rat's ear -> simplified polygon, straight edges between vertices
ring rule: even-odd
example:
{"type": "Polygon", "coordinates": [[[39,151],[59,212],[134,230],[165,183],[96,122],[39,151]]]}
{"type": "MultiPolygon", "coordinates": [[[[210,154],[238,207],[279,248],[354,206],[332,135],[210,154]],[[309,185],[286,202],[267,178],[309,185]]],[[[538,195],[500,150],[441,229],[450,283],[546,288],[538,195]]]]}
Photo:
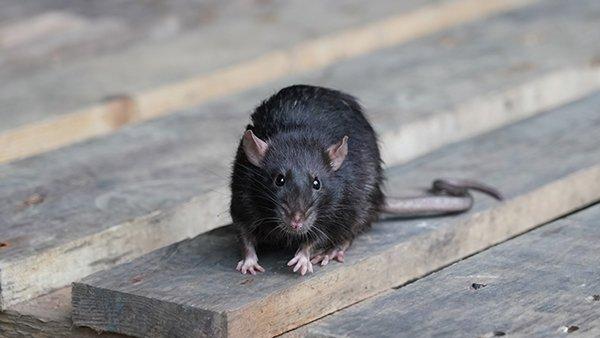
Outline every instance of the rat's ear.
{"type": "Polygon", "coordinates": [[[327,150],[328,155],[330,160],[330,164],[333,170],[336,171],[340,168],[347,155],[348,151],[348,147],[347,142],[349,137],[345,135],[341,141],[329,147],[327,150]]]}
{"type": "Polygon", "coordinates": [[[254,134],[251,130],[246,130],[243,137],[243,149],[249,161],[255,166],[260,167],[263,159],[265,155],[268,148],[268,144],[256,136],[254,134]]]}

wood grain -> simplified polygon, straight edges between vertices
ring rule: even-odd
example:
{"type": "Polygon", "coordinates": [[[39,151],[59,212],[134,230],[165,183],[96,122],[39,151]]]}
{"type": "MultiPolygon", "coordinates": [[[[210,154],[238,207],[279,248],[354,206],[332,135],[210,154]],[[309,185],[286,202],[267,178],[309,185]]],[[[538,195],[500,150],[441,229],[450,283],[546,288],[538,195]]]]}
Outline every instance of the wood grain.
{"type": "Polygon", "coordinates": [[[137,336],[161,336],[176,335],[245,337],[277,335],[398,285],[405,283],[600,199],[600,143],[596,131],[600,121],[596,108],[600,102],[600,93],[582,101],[479,137],[446,147],[404,165],[387,170],[390,191],[395,194],[403,187],[426,186],[432,177],[447,176],[468,177],[485,181],[500,188],[508,199],[502,204],[481,197],[472,212],[450,217],[380,222],[369,232],[355,241],[343,264],[332,264],[305,278],[293,274],[285,264],[294,253],[277,250],[259,253],[261,264],[268,271],[257,276],[240,275],[233,267],[239,258],[234,230],[230,225],[155,251],[131,262],[90,276],[73,284],[73,320],[75,324],[137,336]]]}
{"type": "MultiPolygon", "coordinates": [[[[122,110],[115,110],[110,103],[100,103],[77,109],[69,113],[62,111],[54,118],[32,121],[14,129],[4,131],[0,136],[0,163],[37,154],[91,137],[106,134],[128,123],[137,122],[163,115],[237,92],[289,75],[319,69],[338,61],[398,44],[462,23],[530,4],[536,0],[492,0],[483,2],[476,0],[454,0],[426,5],[417,9],[358,27],[348,29],[300,42],[286,49],[265,50],[261,56],[251,57],[237,63],[213,69],[205,73],[142,90],[124,92],[132,101],[135,111],[134,115],[122,110]]],[[[16,111],[7,111],[5,115],[14,115],[16,111]]],[[[134,59],[129,59],[126,65],[131,66],[134,59]]]]}
{"type": "Polygon", "coordinates": [[[309,337],[364,337],[368,336],[387,337],[490,337],[502,335],[515,336],[560,337],[568,332],[589,337],[600,336],[600,273],[596,267],[600,257],[600,205],[596,205],[566,218],[554,222],[462,261],[397,290],[391,290],[360,304],[348,308],[309,325],[298,332],[290,335],[309,337]]]}
{"type": "Polygon", "coordinates": [[[62,337],[91,338],[95,337],[104,338],[115,338],[124,337],[123,335],[108,333],[100,333],[87,328],[83,328],[74,326],[71,320],[71,311],[70,296],[71,288],[67,287],[26,302],[18,304],[0,313],[0,337],[7,338],[20,338],[25,337],[48,338],[62,337]]]}
{"type": "Polygon", "coordinates": [[[599,22],[593,14],[600,3],[588,0],[587,6],[573,9],[565,2],[536,6],[517,15],[507,15],[435,35],[429,38],[337,64],[315,73],[288,79],[185,112],[123,130],[108,138],[95,140],[26,160],[0,166],[0,242],[4,243],[0,258],[3,306],[24,301],[65,285],[86,275],[127,261],[149,251],[198,234],[229,222],[227,177],[236,142],[247,121],[247,111],[276,88],[291,82],[319,83],[346,90],[360,97],[383,141],[383,152],[387,165],[395,165],[443,145],[532,115],[581,96],[597,87],[600,77],[598,66],[587,66],[599,46],[579,37],[581,31],[597,29],[599,22]],[[523,44],[524,36],[536,35],[540,42],[523,44]],[[456,40],[452,47],[442,48],[439,41],[456,40]],[[536,64],[526,72],[522,64],[536,64]],[[32,196],[38,196],[39,203],[31,204],[32,196]]]}

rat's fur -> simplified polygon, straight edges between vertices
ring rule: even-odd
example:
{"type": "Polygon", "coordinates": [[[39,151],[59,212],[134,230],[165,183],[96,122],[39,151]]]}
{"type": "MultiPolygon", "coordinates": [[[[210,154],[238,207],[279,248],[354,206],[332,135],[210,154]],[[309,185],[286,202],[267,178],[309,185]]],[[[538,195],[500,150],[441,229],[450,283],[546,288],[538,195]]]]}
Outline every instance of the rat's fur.
{"type": "Polygon", "coordinates": [[[260,168],[251,164],[245,155],[241,141],[236,155],[231,182],[232,197],[231,204],[231,213],[234,223],[243,229],[243,233],[252,233],[258,242],[277,244],[297,245],[309,241],[322,248],[338,245],[350,241],[360,232],[369,227],[376,218],[384,198],[381,189],[383,174],[376,135],[355,98],[339,91],[318,87],[298,85],[283,89],[260,105],[251,116],[252,124],[247,127],[259,138],[268,142],[269,148],[260,168]],[[309,208],[314,222],[306,225],[302,232],[296,234],[288,228],[279,215],[281,203],[287,203],[293,208],[309,208]],[[331,169],[327,148],[337,143],[348,135],[348,154],[337,172],[331,169]],[[287,182],[278,188],[272,181],[280,173],[286,176],[287,182]],[[317,191],[311,185],[313,175],[321,181],[321,189],[317,191]]]}

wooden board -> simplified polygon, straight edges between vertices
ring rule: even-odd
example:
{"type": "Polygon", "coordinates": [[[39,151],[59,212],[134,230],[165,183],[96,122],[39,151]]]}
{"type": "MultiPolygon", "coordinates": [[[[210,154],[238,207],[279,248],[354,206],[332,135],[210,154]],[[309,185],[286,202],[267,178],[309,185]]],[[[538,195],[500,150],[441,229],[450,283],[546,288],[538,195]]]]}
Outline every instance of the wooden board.
{"type": "Polygon", "coordinates": [[[294,252],[259,252],[261,264],[268,271],[257,276],[242,275],[233,268],[239,258],[236,233],[231,226],[220,228],[194,238],[171,245],[109,270],[99,272],[73,284],[73,320],[75,324],[137,336],[229,336],[236,337],[277,335],[398,285],[405,283],[571,211],[600,200],[600,140],[597,136],[600,115],[596,112],[600,99],[599,94],[579,102],[486,135],[446,147],[409,163],[388,170],[389,189],[395,194],[403,188],[418,185],[425,187],[434,176],[458,176],[483,180],[500,188],[508,199],[502,204],[480,197],[473,211],[458,216],[377,223],[373,230],[356,240],[343,264],[331,264],[324,268],[317,268],[314,274],[302,277],[292,273],[285,264],[294,252]]]}
{"type": "Polygon", "coordinates": [[[537,113],[542,110],[578,97],[597,87],[600,77],[598,66],[586,67],[599,45],[577,38],[581,32],[598,28],[599,22],[593,14],[599,2],[589,1],[590,8],[571,9],[563,2],[533,8],[518,15],[506,15],[493,20],[464,27],[426,39],[339,64],[303,77],[292,78],[179,114],[124,130],[109,138],[96,140],[26,160],[0,166],[0,242],[4,243],[0,263],[3,307],[32,298],[69,283],[91,273],[126,261],[155,249],[203,232],[229,222],[227,177],[235,146],[247,119],[247,111],[277,87],[296,81],[325,84],[347,90],[361,97],[383,141],[384,156],[388,165],[394,165],[442,145],[537,113]],[[514,67],[525,63],[535,63],[535,67],[527,71],[514,71],[514,67]],[[521,42],[531,33],[543,42],[532,44],[521,42]],[[440,41],[455,40],[453,47],[440,47],[440,41]]]}
{"type": "Polygon", "coordinates": [[[498,336],[559,337],[571,332],[579,336],[600,337],[600,272],[597,267],[600,257],[600,205],[596,205],[567,218],[559,220],[469,258],[397,290],[391,290],[379,296],[341,311],[298,330],[289,336],[322,337],[440,337],[489,337],[498,336]]]}
{"type": "MultiPolygon", "coordinates": [[[[106,134],[126,124],[156,117],[250,88],[284,76],[322,68],[337,61],[401,43],[468,21],[529,4],[536,0],[448,0],[440,3],[427,0],[340,3],[336,2],[313,2],[310,7],[299,1],[273,8],[272,15],[276,23],[257,24],[256,12],[240,16],[241,9],[204,29],[188,33],[172,41],[157,41],[133,47],[118,53],[67,64],[63,67],[50,68],[27,77],[15,75],[0,93],[0,105],[4,131],[0,135],[0,163],[40,153],[94,136],[106,134]],[[118,100],[104,99],[115,96],[127,98],[125,104],[118,100]],[[344,15],[352,7],[355,14],[344,15]],[[330,13],[342,13],[340,19],[330,13]]],[[[242,0],[237,7],[245,7],[242,0]]]]}
{"type": "Polygon", "coordinates": [[[65,337],[88,338],[98,337],[101,338],[113,338],[124,337],[123,335],[108,333],[100,333],[87,328],[83,328],[74,326],[71,320],[71,288],[67,287],[29,301],[18,304],[3,312],[0,312],[0,337],[7,338],[13,337],[18,338],[25,337],[48,338],[65,337]]]}
{"type": "MultiPolygon", "coordinates": [[[[69,64],[80,63],[84,60],[97,59],[101,56],[118,53],[135,46],[171,41],[191,31],[212,29],[225,15],[240,14],[248,18],[269,10],[267,4],[232,1],[225,2],[181,0],[177,1],[127,2],[112,0],[97,2],[85,2],[69,0],[51,0],[22,2],[1,1],[0,7],[0,77],[7,79],[24,79],[48,70],[68,67],[69,64]]],[[[75,79],[66,78],[62,81],[73,87],[75,79]]],[[[36,97],[43,94],[38,86],[34,92],[36,97]]]]}

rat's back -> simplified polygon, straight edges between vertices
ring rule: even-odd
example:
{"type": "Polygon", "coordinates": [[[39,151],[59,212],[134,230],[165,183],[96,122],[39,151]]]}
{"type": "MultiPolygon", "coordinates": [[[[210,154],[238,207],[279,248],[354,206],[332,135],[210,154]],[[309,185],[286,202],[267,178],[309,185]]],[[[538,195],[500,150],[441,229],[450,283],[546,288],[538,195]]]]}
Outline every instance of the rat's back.
{"type": "Polygon", "coordinates": [[[268,139],[280,133],[301,130],[314,134],[320,134],[328,139],[324,142],[335,142],[345,135],[349,135],[353,140],[370,143],[376,142],[375,134],[363,113],[360,105],[354,97],[345,93],[336,90],[320,87],[305,85],[294,85],[282,89],[261,104],[252,115],[252,129],[258,136],[268,139]]]}

